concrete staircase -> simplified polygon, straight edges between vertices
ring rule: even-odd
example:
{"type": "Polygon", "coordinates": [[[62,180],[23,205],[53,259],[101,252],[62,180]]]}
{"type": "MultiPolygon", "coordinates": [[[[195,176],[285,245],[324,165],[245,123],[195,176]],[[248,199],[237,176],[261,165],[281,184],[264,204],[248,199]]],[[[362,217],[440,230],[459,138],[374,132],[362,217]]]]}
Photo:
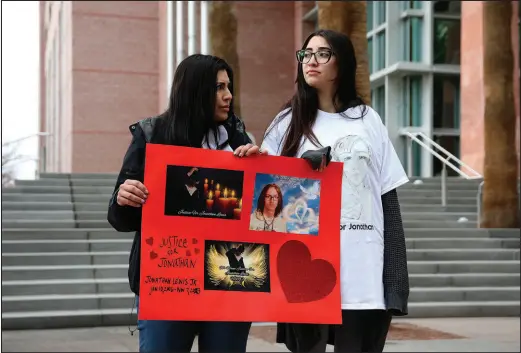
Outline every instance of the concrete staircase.
{"type": "MultiPolygon", "coordinates": [[[[18,181],[16,187],[2,190],[2,328],[7,329],[28,329],[135,324],[135,309],[131,315],[134,299],[127,282],[128,259],[133,233],[118,233],[112,229],[106,220],[108,201],[114,186],[116,174],[45,174],[37,181],[18,181]]],[[[431,178],[416,186],[413,181],[399,190],[406,233],[411,286],[410,317],[477,316],[520,316],[520,230],[494,230],[476,229],[476,194],[479,181],[449,179],[448,206],[441,207],[439,178],[431,178]],[[460,217],[464,217],[469,221],[461,222],[460,217]]]]}

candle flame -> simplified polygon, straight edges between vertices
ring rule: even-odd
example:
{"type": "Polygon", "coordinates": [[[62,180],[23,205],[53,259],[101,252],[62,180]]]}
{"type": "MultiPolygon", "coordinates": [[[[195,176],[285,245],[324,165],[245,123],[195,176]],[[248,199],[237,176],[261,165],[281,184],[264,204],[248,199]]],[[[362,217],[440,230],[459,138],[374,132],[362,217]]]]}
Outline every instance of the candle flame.
{"type": "Polygon", "coordinates": [[[225,188],[223,194],[224,198],[227,198],[228,194],[228,190],[229,189],[225,188]]]}
{"type": "Polygon", "coordinates": [[[213,193],[211,190],[208,195],[208,199],[210,200],[213,199],[213,193]]]}
{"type": "Polygon", "coordinates": [[[216,188],[216,190],[220,190],[220,185],[221,184],[217,183],[216,188]]]}
{"type": "Polygon", "coordinates": [[[213,185],[214,184],[214,180],[211,180],[211,184],[213,185]]]}
{"type": "Polygon", "coordinates": [[[239,209],[242,209],[242,199],[240,199],[239,204],[239,209]]]}
{"type": "Polygon", "coordinates": [[[235,190],[232,190],[231,193],[231,197],[234,198],[235,196],[235,190]]]}
{"type": "Polygon", "coordinates": [[[204,183],[207,184],[208,184],[208,180],[206,177],[204,183]]]}

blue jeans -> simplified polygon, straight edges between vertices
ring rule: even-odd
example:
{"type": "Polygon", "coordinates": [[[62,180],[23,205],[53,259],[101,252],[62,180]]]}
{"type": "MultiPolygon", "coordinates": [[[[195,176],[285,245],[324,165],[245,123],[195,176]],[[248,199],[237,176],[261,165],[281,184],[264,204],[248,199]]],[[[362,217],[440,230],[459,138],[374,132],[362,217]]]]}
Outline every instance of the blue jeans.
{"type": "MultiPolygon", "coordinates": [[[[192,321],[167,321],[145,320],[138,320],[139,340],[139,352],[143,353],[162,352],[160,353],[173,352],[184,352],[189,353],[192,348],[195,337],[198,336],[198,351],[202,353],[223,352],[241,353],[246,352],[247,342],[251,325],[251,322],[214,322],[192,321]]],[[[137,308],[139,311],[139,297],[136,297],[137,308]]]]}

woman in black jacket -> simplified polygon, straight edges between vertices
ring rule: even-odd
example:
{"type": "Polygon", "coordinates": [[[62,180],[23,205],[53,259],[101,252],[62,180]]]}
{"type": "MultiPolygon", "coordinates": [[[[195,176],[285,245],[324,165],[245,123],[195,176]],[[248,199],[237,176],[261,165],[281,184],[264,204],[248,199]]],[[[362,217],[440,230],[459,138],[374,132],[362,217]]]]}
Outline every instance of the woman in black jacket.
{"type": "MultiPolygon", "coordinates": [[[[132,140],[123,160],[123,163],[108,210],[108,220],[115,229],[122,232],[136,232],[130,253],[128,274],[130,287],[137,297],[137,306],[139,311],[139,299],[141,224],[141,206],[146,202],[148,191],[143,183],[144,175],[145,149],[147,142],[161,144],[232,151],[242,145],[251,146],[251,141],[246,133],[244,123],[233,113],[233,71],[224,60],[214,56],[197,54],[188,57],[180,63],[175,73],[167,110],[158,117],[144,119],[130,126],[132,140]]],[[[199,336],[199,351],[245,352],[251,323],[247,322],[191,322],[144,320],[138,320],[139,352],[190,352],[196,335],[199,336]]]]}

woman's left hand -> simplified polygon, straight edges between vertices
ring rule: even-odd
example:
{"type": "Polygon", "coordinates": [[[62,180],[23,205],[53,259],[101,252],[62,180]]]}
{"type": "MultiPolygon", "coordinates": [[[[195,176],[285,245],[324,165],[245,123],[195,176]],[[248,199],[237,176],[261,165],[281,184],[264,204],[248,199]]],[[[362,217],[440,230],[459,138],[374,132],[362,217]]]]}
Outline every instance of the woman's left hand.
{"type": "Polygon", "coordinates": [[[260,147],[250,143],[239,147],[234,151],[234,155],[239,157],[243,157],[252,155],[257,154],[268,155],[267,151],[263,150],[260,149],[260,147]]]}

